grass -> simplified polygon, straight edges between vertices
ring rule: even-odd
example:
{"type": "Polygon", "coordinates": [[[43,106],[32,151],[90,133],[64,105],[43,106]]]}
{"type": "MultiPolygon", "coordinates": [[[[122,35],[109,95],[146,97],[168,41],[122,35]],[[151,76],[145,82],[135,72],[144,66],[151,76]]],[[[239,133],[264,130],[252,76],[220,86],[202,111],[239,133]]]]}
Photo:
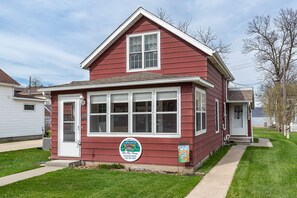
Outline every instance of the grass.
{"type": "Polygon", "coordinates": [[[204,173],[208,173],[222,158],[229,150],[232,147],[228,145],[225,145],[219,149],[204,162],[203,165],[196,170],[198,172],[204,173]]]}
{"type": "Polygon", "coordinates": [[[184,176],[159,174],[145,173],[127,172],[107,170],[97,169],[90,169],[86,170],[76,169],[65,169],[38,177],[26,180],[2,187],[0,189],[1,198],[8,197],[31,197],[101,197],[171,197],[185,197],[201,179],[203,177],[195,176],[184,176]]]}
{"type": "Polygon", "coordinates": [[[227,197],[296,197],[297,193],[296,183],[297,185],[297,133],[291,133],[291,138],[288,140],[281,134],[275,131],[268,129],[254,129],[254,136],[257,138],[269,138],[272,142],[274,148],[264,148],[248,147],[241,160],[237,169],[230,188],[227,197]]]}
{"type": "Polygon", "coordinates": [[[49,157],[49,151],[45,151],[35,148],[33,149],[28,149],[15,151],[5,152],[0,153],[0,177],[6,176],[12,174],[29,170],[39,167],[38,163],[43,161],[47,161],[49,157]]]}

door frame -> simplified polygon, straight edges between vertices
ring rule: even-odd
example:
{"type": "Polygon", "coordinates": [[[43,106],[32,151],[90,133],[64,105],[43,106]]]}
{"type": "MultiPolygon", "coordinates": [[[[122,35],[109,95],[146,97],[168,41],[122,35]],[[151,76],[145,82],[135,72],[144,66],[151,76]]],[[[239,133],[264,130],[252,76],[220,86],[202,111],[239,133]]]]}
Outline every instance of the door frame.
{"type": "Polygon", "coordinates": [[[59,95],[58,98],[58,131],[57,135],[58,145],[58,152],[57,152],[59,157],[75,157],[80,158],[81,156],[81,99],[79,99],[83,96],[80,94],[69,94],[65,95],[59,95]],[[66,143],[63,142],[63,119],[64,111],[63,113],[64,107],[63,109],[65,101],[66,102],[74,102],[75,104],[75,131],[75,140],[74,142],[66,143]],[[61,144],[72,144],[74,147],[76,143],[78,148],[78,153],[77,153],[73,155],[64,155],[61,149],[63,149],[63,145],[61,144]]]}
{"type": "Polygon", "coordinates": [[[229,119],[230,133],[231,137],[232,135],[237,136],[244,136],[248,137],[248,103],[229,103],[229,119]],[[243,126],[245,133],[241,135],[235,134],[233,134],[233,125],[234,109],[234,105],[243,105],[243,125],[245,126],[243,126]],[[244,111],[245,108],[245,113],[244,111]]]}

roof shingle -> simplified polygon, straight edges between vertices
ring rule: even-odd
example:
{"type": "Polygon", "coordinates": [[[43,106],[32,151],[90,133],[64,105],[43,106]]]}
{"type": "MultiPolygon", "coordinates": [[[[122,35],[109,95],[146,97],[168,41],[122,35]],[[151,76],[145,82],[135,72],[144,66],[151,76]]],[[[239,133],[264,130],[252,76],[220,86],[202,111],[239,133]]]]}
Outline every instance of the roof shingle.
{"type": "Polygon", "coordinates": [[[1,69],[0,70],[0,83],[11,84],[11,85],[15,85],[19,86],[20,84],[11,77],[1,69]]]}

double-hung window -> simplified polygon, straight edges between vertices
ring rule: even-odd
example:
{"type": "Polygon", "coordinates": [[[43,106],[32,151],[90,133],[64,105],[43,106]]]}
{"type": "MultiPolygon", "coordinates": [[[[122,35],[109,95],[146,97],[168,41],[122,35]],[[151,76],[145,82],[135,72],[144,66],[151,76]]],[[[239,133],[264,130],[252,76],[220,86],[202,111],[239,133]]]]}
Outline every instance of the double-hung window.
{"type": "Polygon", "coordinates": [[[88,134],[92,136],[108,135],[121,136],[125,136],[133,134],[133,136],[148,136],[179,137],[180,133],[180,89],[177,87],[170,87],[168,88],[140,89],[136,90],[123,90],[120,92],[111,91],[105,92],[93,92],[88,94],[88,134]]]}
{"type": "Polygon", "coordinates": [[[152,33],[148,33],[131,35],[127,36],[127,71],[135,71],[150,70],[159,69],[160,65],[160,33],[158,32],[154,32],[152,33]]]}
{"type": "Polygon", "coordinates": [[[215,130],[217,134],[219,131],[219,100],[217,99],[215,99],[215,130]]]}
{"type": "Polygon", "coordinates": [[[203,90],[196,88],[195,95],[195,115],[196,119],[195,120],[195,125],[196,133],[194,134],[198,135],[206,132],[206,92],[203,90]]]}

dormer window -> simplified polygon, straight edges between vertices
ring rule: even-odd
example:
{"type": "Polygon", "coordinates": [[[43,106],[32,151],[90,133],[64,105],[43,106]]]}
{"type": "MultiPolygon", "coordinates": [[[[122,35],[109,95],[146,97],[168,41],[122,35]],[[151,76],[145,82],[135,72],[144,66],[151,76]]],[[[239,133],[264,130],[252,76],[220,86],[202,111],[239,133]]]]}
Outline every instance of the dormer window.
{"type": "Polygon", "coordinates": [[[148,32],[150,33],[136,34],[128,35],[127,38],[127,71],[130,72],[148,70],[153,70],[160,69],[160,32],[148,32]]]}

